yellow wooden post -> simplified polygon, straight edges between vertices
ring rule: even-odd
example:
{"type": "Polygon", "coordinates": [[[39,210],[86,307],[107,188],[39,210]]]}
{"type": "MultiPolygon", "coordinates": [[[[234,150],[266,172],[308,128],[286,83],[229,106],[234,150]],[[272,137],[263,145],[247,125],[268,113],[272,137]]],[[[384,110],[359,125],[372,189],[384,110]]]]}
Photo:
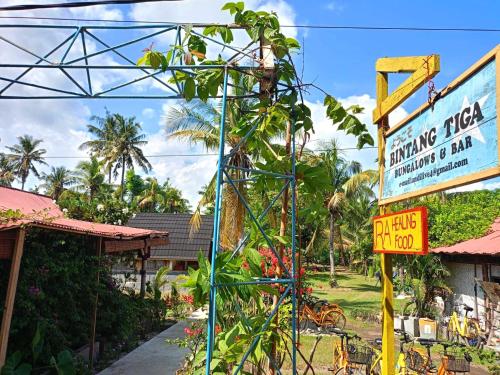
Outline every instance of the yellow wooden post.
{"type": "MultiPolygon", "coordinates": [[[[383,290],[382,297],[383,322],[382,333],[382,373],[386,375],[393,375],[395,370],[394,337],[394,319],[393,296],[392,265],[392,255],[388,254],[381,254],[381,263],[382,285],[383,290]]],[[[379,171],[381,183],[383,179],[384,171],[385,129],[388,128],[388,114],[378,118],[378,151],[379,171]]],[[[377,106],[380,106],[388,96],[388,78],[387,73],[377,72],[376,83],[377,106]]],[[[380,205],[380,215],[386,214],[386,207],[380,205]]],[[[380,185],[380,195],[381,193],[382,182],[380,185]]]]}
{"type": "MultiPolygon", "coordinates": [[[[379,59],[376,64],[376,86],[377,106],[373,112],[373,121],[378,127],[378,155],[380,180],[379,189],[379,197],[382,197],[383,189],[385,162],[384,158],[385,150],[385,132],[389,127],[389,113],[398,107],[412,94],[438,73],[440,69],[440,59],[438,55],[420,56],[385,58],[379,59]],[[388,92],[388,73],[412,73],[390,96],[388,92]]],[[[383,325],[382,330],[382,375],[394,375],[395,371],[394,309],[392,272],[392,254],[381,254],[382,294],[383,325]]],[[[389,207],[380,205],[380,215],[389,213],[389,207]]]]}

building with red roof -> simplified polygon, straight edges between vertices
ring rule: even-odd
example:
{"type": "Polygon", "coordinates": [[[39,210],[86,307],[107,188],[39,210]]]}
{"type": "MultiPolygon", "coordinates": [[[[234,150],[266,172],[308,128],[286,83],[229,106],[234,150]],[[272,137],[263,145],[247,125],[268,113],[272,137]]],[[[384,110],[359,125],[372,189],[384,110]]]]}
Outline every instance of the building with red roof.
{"type": "MultiPolygon", "coordinates": [[[[10,327],[15,298],[20,267],[24,249],[24,241],[26,233],[32,228],[42,228],[46,230],[65,232],[93,237],[97,246],[96,252],[99,257],[104,253],[116,253],[126,251],[136,251],[142,259],[143,268],[141,272],[142,279],[145,280],[145,261],[150,255],[152,246],[164,245],[168,243],[169,232],[89,222],[67,218],[64,213],[50,197],[43,195],[5,187],[0,187],[0,260],[11,260],[10,273],[0,331],[0,369],[5,363],[10,327]]],[[[89,354],[91,362],[94,351],[96,313],[94,313],[94,320],[91,324],[94,332],[91,339],[89,354]]],[[[97,300],[95,307],[97,310],[97,300]]]]}
{"type": "Polygon", "coordinates": [[[474,309],[473,316],[479,319],[485,328],[496,330],[500,339],[500,327],[496,326],[499,322],[494,310],[500,308],[492,303],[480,286],[478,282],[500,283],[500,216],[494,222],[486,234],[479,238],[467,240],[453,245],[431,249],[431,253],[439,254],[443,262],[451,272],[448,282],[454,293],[454,302],[464,304],[474,309]]]}

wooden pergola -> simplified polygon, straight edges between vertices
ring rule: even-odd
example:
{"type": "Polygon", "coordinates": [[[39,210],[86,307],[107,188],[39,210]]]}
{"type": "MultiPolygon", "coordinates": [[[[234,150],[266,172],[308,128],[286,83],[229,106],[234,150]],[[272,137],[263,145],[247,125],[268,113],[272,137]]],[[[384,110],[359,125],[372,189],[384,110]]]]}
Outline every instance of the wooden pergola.
{"type": "MultiPolygon", "coordinates": [[[[150,255],[151,247],[168,244],[168,232],[165,232],[89,222],[66,218],[58,206],[47,196],[4,187],[0,187],[0,212],[10,210],[12,218],[8,219],[0,217],[0,260],[11,260],[10,271],[0,331],[0,369],[5,363],[10,329],[18,281],[26,234],[33,227],[94,237],[97,241],[97,255],[136,251],[142,259],[141,282],[141,288],[144,284],[145,268],[145,261],[150,255]]],[[[93,359],[96,327],[98,295],[96,295],[91,324],[91,333],[89,353],[89,362],[92,367],[93,359]]]]}

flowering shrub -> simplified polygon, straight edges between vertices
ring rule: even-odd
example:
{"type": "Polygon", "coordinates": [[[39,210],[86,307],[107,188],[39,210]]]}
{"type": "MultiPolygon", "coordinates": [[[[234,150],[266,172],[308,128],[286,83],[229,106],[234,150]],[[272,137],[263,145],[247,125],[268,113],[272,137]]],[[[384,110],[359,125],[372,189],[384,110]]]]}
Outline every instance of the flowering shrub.
{"type": "MultiPolygon", "coordinates": [[[[258,251],[262,258],[261,263],[262,276],[272,278],[277,276],[277,268],[281,265],[273,251],[269,248],[264,247],[260,247],[258,251]]],[[[305,275],[306,271],[304,267],[301,267],[296,278],[300,279],[301,283],[300,287],[297,291],[298,295],[302,297],[312,295],[312,288],[304,283],[303,279],[305,275]]],[[[292,262],[291,249],[286,249],[283,256],[282,260],[283,266],[284,264],[286,268],[291,274],[292,268],[292,262]]],[[[280,284],[280,292],[284,292],[285,288],[280,284]]],[[[296,265],[298,268],[298,261],[296,261],[296,265]]],[[[282,270],[282,275],[284,272],[282,270]]]]}

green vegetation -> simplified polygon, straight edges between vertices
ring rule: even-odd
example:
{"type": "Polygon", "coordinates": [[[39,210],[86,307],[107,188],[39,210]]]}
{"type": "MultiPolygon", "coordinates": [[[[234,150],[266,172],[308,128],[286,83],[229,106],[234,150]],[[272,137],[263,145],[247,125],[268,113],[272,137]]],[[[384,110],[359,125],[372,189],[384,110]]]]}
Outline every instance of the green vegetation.
{"type": "MultiPolygon", "coordinates": [[[[133,291],[126,291],[111,277],[112,257],[103,256],[100,263],[95,255],[96,243],[87,237],[59,233],[31,228],[26,239],[17,291],[9,342],[9,355],[19,352],[24,362],[40,367],[51,365],[51,357],[68,349],[72,352],[88,344],[94,304],[98,292],[97,321],[96,334],[105,358],[113,352],[127,351],[134,347],[149,332],[158,330],[166,325],[166,305],[162,299],[153,297],[142,299],[133,291]],[[36,352],[36,359],[32,351],[32,341],[37,332],[43,332],[43,346],[36,352]],[[101,272],[98,283],[97,272],[101,272]]],[[[0,299],[4,300],[9,272],[10,262],[0,262],[0,299]]],[[[12,359],[15,363],[18,357],[12,359]]]]}

